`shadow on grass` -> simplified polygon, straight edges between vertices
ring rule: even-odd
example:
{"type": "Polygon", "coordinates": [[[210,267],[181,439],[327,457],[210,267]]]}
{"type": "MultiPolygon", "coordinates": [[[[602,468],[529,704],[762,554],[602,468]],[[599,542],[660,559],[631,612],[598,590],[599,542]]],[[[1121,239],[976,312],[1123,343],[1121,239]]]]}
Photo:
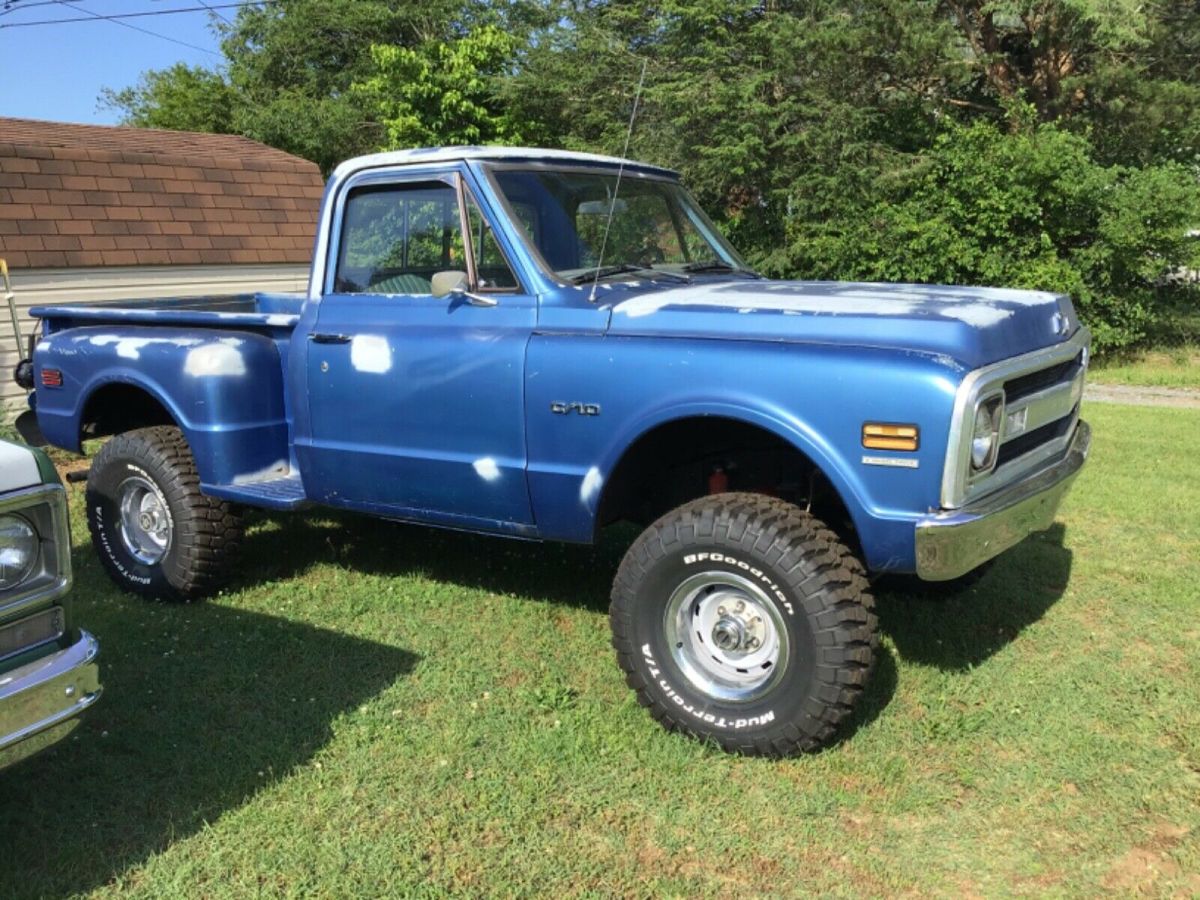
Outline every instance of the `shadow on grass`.
{"type": "MultiPolygon", "coordinates": [[[[638,532],[634,526],[617,526],[607,529],[597,547],[523,542],[398,524],[352,515],[331,514],[313,518],[283,517],[269,519],[270,528],[255,531],[247,540],[247,557],[256,562],[241,569],[244,586],[300,575],[316,562],[334,562],[356,571],[387,575],[419,572],[437,580],[492,592],[513,594],[548,603],[564,603],[599,612],[607,610],[611,582],[623,554],[638,532]]],[[[920,583],[880,581],[874,588],[882,632],[890,636],[900,657],[947,670],[965,670],[987,659],[1039,618],[1061,597],[1070,577],[1072,554],[1063,544],[1066,528],[1059,522],[1045,532],[1034,535],[998,558],[981,581],[957,596],[939,598],[921,590],[920,583]]],[[[875,700],[890,697],[882,653],[875,700]]]]}
{"type": "MultiPolygon", "coordinates": [[[[265,519],[267,527],[255,530],[247,540],[247,557],[255,561],[241,570],[245,586],[300,575],[317,562],[333,562],[351,569],[383,576],[420,572],[431,579],[490,592],[511,594],[546,603],[563,603],[598,612],[607,611],[612,578],[627,547],[638,536],[636,526],[617,526],[607,529],[597,547],[523,542],[398,524],[347,514],[326,514],[309,518],[279,517],[265,519]]],[[[987,660],[1038,619],[1061,597],[1070,577],[1072,555],[1063,545],[1065,526],[1057,524],[1003,554],[979,583],[955,597],[935,598],[917,588],[895,589],[882,582],[875,589],[881,629],[891,640],[900,659],[962,672],[987,660]]],[[[876,719],[890,703],[898,684],[898,660],[886,646],[878,654],[875,673],[851,720],[840,730],[839,743],[876,719]]]]}
{"type": "Polygon", "coordinates": [[[1036,534],[999,557],[981,581],[957,596],[941,598],[923,593],[907,584],[895,589],[885,579],[875,587],[881,629],[891,637],[901,658],[949,671],[961,671],[976,666],[1013,641],[1024,629],[1041,618],[1066,590],[1072,566],[1072,552],[1063,545],[1065,526],[1058,522],[1045,532],[1036,534]]]}
{"type": "MultiPolygon", "coordinates": [[[[399,575],[419,572],[432,579],[492,593],[514,594],[536,602],[571,605],[596,612],[607,612],[612,582],[621,558],[641,530],[632,525],[616,525],[605,530],[597,547],[511,540],[386,522],[353,515],[327,513],[312,517],[271,517],[269,529],[252,531],[246,542],[247,558],[255,561],[253,566],[243,566],[241,587],[299,576],[317,562],[335,562],[355,571],[378,575],[399,575]]],[[[873,676],[850,721],[840,730],[839,743],[875,719],[890,702],[898,684],[897,662],[888,648],[880,648],[873,676]]]]}
{"type": "Polygon", "coordinates": [[[282,579],[297,578],[318,563],[333,563],[352,571],[381,576],[419,574],[435,580],[492,593],[517,595],[544,603],[563,603],[599,612],[607,610],[613,576],[626,549],[638,534],[637,528],[618,526],[607,530],[598,546],[530,542],[397,523],[351,514],[324,512],[310,516],[271,516],[257,520],[266,528],[252,527],[245,541],[244,560],[234,586],[248,588],[282,579]]]}
{"type": "MultiPolygon", "coordinates": [[[[0,893],[2,897],[65,895],[94,889],[241,804],[310,759],[330,739],[332,722],[343,713],[353,710],[411,670],[417,658],[406,651],[279,618],[232,609],[213,602],[200,607],[149,604],[104,587],[102,603],[88,604],[87,627],[99,636],[105,696],[64,744],[0,773],[0,893]]],[[[96,566],[86,566],[76,588],[85,597],[103,577],[96,566]]]]}

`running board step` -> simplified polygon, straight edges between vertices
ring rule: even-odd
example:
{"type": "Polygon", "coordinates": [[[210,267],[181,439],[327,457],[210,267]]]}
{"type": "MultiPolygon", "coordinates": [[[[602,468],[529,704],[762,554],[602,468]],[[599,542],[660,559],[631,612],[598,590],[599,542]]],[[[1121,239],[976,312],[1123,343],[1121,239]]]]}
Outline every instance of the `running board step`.
{"type": "Polygon", "coordinates": [[[203,492],[216,497],[253,506],[282,510],[292,510],[307,505],[308,501],[299,473],[292,472],[285,476],[276,478],[229,485],[202,485],[203,492]]]}

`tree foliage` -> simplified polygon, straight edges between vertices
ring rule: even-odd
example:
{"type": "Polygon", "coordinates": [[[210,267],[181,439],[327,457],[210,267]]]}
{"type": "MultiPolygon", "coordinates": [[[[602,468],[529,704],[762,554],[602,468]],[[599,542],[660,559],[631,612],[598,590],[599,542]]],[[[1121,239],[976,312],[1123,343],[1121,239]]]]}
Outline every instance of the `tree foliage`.
{"type": "Polygon", "coordinates": [[[452,42],[425,42],[413,48],[391,44],[375,44],[370,47],[371,65],[364,77],[351,86],[352,95],[385,132],[381,144],[384,149],[445,144],[478,144],[519,140],[519,133],[499,101],[495,89],[497,78],[506,72],[516,47],[513,38],[494,25],[484,25],[452,42]]]}
{"type": "Polygon", "coordinates": [[[981,282],[1071,290],[1104,346],[1118,347],[1141,339],[1165,295],[1195,304],[1194,290],[1173,275],[1198,261],[1187,230],[1200,227],[1200,7],[1192,0],[546,0],[388,2],[384,0],[282,0],[240,10],[233,26],[221,26],[227,63],[218,74],[180,67],[148,74],[138,86],[109,96],[133,124],[235,131],[306,156],[328,169],[343,157],[384,147],[494,141],[620,152],[643,60],[648,70],[630,154],[677,168],[746,254],[762,268],[779,275],[981,282]]]}
{"type": "Polygon", "coordinates": [[[101,106],[124,110],[126,124],[142,127],[229,134],[233,129],[234,94],[227,82],[219,74],[203,68],[179,63],[169,68],[145,73],[137,85],[118,90],[104,89],[100,98],[101,106]]]}
{"type": "Polygon", "coordinates": [[[345,157],[377,149],[385,132],[350,88],[355,81],[369,76],[373,68],[371,46],[381,44],[409,45],[452,39],[457,29],[458,4],[441,0],[397,4],[378,0],[282,0],[278,3],[241,9],[233,25],[222,28],[227,80],[238,96],[237,129],[245,135],[311,159],[328,170],[345,157]]]}
{"type": "Polygon", "coordinates": [[[791,263],[817,275],[884,281],[996,284],[1071,293],[1083,316],[1093,324],[1098,346],[1123,346],[1141,338],[1160,293],[1170,288],[1174,274],[1183,268],[1200,266],[1200,244],[1186,236],[1200,205],[1200,187],[1191,173],[1173,161],[1140,168],[1100,165],[1086,140],[1048,123],[1012,134],[989,122],[949,126],[921,158],[921,164],[878,184],[873,196],[853,215],[824,221],[798,218],[790,222],[788,242],[791,263]]]}

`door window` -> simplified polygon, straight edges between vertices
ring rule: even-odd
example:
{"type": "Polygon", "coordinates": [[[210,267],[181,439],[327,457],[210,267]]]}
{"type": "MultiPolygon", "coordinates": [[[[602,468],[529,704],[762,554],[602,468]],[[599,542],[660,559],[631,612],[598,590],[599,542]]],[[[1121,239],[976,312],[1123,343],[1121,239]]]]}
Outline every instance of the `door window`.
{"type": "Polygon", "coordinates": [[[404,294],[431,294],[432,276],[439,271],[467,269],[457,192],[453,185],[438,181],[360,187],[351,191],[346,201],[334,290],[343,293],[404,294]]]}

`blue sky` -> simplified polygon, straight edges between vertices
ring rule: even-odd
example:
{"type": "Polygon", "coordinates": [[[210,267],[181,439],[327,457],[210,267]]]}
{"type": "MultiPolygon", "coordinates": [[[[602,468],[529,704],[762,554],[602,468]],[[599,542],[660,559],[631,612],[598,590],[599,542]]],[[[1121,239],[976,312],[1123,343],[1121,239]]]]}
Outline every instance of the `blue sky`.
{"type": "MultiPolygon", "coordinates": [[[[98,20],[27,27],[3,27],[20,23],[88,16],[89,12],[104,15],[138,12],[158,12],[235,2],[231,0],[86,0],[70,3],[41,0],[0,0],[0,115],[82,123],[117,124],[117,111],[97,109],[97,99],[103,87],[121,88],[135,83],[143,70],[168,66],[178,61],[215,67],[220,61],[217,39],[209,28],[210,12],[195,12],[124,19],[126,23],[211,51],[205,52],[142,33],[111,21],[98,20]]],[[[219,12],[232,19],[237,10],[224,8],[219,12]]]]}

